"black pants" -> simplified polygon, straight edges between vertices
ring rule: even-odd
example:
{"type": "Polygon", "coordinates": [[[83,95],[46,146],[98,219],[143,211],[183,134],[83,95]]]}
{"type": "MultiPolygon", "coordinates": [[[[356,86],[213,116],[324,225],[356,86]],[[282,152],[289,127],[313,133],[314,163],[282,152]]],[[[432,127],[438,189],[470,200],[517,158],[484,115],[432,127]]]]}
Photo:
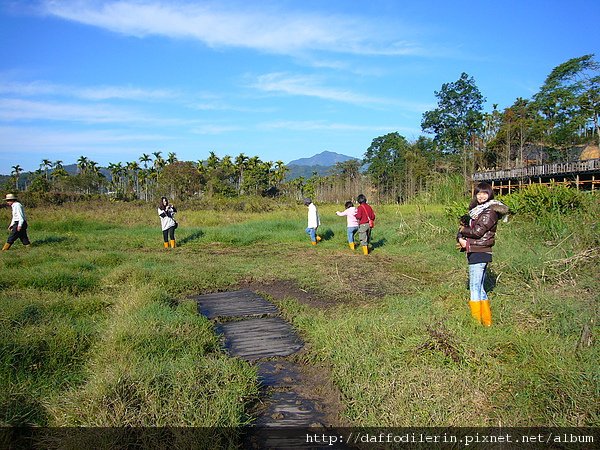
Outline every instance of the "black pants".
{"type": "Polygon", "coordinates": [[[18,226],[18,222],[13,223],[10,228],[10,233],[8,238],[7,243],[12,245],[17,239],[20,239],[23,245],[29,245],[30,241],[27,234],[27,222],[25,221],[21,227],[20,231],[17,230],[18,226]]]}
{"type": "Polygon", "coordinates": [[[165,230],[163,230],[163,234],[164,242],[169,242],[169,237],[171,241],[175,239],[174,234],[175,236],[175,226],[173,226],[165,230]]]}

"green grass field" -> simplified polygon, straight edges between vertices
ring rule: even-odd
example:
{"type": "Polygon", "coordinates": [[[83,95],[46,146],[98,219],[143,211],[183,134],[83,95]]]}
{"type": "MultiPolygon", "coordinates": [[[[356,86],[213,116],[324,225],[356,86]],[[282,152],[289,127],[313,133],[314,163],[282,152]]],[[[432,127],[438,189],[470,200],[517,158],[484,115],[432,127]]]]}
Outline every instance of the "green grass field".
{"type": "MultiPolygon", "coordinates": [[[[27,209],[33,246],[27,250],[19,243],[0,255],[0,419],[3,425],[88,426],[235,426],[253,421],[247,411],[258,395],[255,369],[245,362],[228,357],[221,349],[210,322],[196,313],[196,304],[187,296],[231,288],[243,282],[290,282],[322,299],[321,307],[312,307],[291,297],[276,302],[309,345],[305,362],[325,364],[342,396],[344,423],[363,426],[600,426],[600,381],[598,335],[598,252],[600,231],[598,197],[590,196],[588,208],[543,224],[520,216],[499,226],[491,272],[496,282],[491,294],[494,325],[487,329],[472,323],[468,311],[467,268],[464,255],[454,249],[455,220],[447,217],[442,206],[374,205],[379,219],[373,233],[374,251],[367,257],[346,247],[345,220],[334,215],[341,205],[319,205],[324,239],[316,248],[308,244],[305,207],[275,207],[264,213],[191,209],[179,204],[178,248],[165,251],[154,205],[94,203],[27,209]]],[[[7,209],[0,219],[9,222],[7,209]]]]}

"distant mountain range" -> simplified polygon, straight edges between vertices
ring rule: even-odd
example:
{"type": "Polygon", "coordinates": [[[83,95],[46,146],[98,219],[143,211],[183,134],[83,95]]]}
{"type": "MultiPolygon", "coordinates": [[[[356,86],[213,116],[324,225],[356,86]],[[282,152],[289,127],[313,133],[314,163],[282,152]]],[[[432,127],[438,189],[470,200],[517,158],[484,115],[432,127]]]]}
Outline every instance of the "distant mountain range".
{"type": "Polygon", "coordinates": [[[321,176],[328,175],[332,167],[337,163],[352,160],[359,160],[359,158],[352,157],[334,152],[329,151],[325,151],[308,158],[302,158],[288,162],[286,165],[289,169],[286,178],[288,180],[294,179],[300,177],[308,178],[312,176],[314,172],[321,176]]]}
{"type": "Polygon", "coordinates": [[[324,151],[320,153],[308,158],[301,158],[296,160],[290,161],[287,165],[288,167],[293,165],[300,166],[332,166],[339,162],[344,162],[350,160],[355,160],[359,159],[334,152],[328,151],[324,151]]]}

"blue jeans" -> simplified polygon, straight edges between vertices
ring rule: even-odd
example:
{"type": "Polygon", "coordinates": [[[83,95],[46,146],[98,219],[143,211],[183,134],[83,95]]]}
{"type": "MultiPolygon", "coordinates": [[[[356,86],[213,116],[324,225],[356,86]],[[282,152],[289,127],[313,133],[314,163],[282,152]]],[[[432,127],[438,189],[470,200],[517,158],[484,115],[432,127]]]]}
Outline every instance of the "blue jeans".
{"type": "Polygon", "coordinates": [[[487,263],[477,263],[475,264],[469,264],[469,281],[470,297],[471,301],[489,300],[484,289],[484,286],[486,274],[487,263]]]}
{"type": "Polygon", "coordinates": [[[316,242],[316,228],[306,228],[306,233],[309,234],[310,237],[312,242],[316,242]]]}
{"type": "Polygon", "coordinates": [[[354,237],[358,230],[358,226],[354,226],[356,227],[347,227],[347,233],[348,243],[353,243],[354,241],[354,237]]]}

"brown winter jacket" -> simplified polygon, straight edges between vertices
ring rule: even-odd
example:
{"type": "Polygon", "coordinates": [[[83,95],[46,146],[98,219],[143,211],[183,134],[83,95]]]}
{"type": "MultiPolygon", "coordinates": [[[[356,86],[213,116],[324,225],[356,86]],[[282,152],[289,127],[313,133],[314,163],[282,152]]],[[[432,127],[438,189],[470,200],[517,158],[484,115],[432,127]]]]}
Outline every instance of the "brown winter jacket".
{"type": "Polygon", "coordinates": [[[477,218],[470,221],[470,226],[461,228],[460,234],[467,240],[466,252],[491,252],[492,248],[495,243],[495,234],[499,217],[505,215],[508,211],[508,207],[502,205],[494,204],[482,212],[477,218]]]}

